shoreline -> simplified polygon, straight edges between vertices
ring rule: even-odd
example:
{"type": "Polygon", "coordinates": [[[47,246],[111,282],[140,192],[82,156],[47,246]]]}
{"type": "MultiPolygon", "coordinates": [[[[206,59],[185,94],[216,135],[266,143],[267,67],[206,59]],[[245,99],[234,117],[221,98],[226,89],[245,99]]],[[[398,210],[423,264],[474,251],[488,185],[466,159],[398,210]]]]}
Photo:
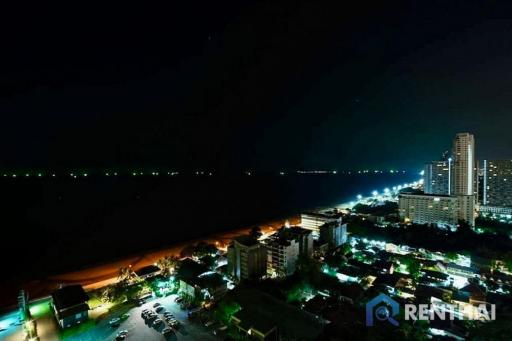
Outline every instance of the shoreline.
{"type": "MultiPolygon", "coordinates": [[[[118,259],[87,267],[77,270],[55,275],[51,275],[43,279],[37,280],[30,280],[18,286],[18,290],[22,288],[28,293],[31,298],[30,301],[37,300],[48,296],[53,291],[63,285],[81,284],[86,291],[94,290],[108,285],[117,282],[119,268],[131,266],[135,272],[141,268],[156,263],[156,261],[166,256],[175,255],[179,255],[182,249],[188,245],[204,242],[214,244],[223,248],[232,241],[234,237],[244,233],[248,233],[253,226],[259,226],[263,233],[273,232],[284,225],[287,220],[293,225],[300,224],[300,213],[295,213],[287,217],[283,217],[272,221],[258,224],[254,224],[248,227],[238,228],[222,232],[218,232],[203,238],[199,238],[183,241],[158,249],[154,249],[126,256],[122,256],[118,259]]],[[[347,208],[352,208],[354,202],[343,202],[328,206],[318,207],[310,210],[315,211],[319,211],[336,208],[338,209],[347,208]]],[[[14,293],[12,300],[8,299],[0,303],[0,314],[15,307],[16,297],[14,293]]],[[[372,197],[363,197],[359,199],[363,201],[372,197]]]]}
{"type": "MultiPolygon", "coordinates": [[[[124,267],[131,266],[134,271],[146,266],[154,264],[158,260],[166,256],[174,255],[178,256],[185,246],[201,242],[205,242],[228,247],[227,246],[235,237],[241,234],[248,233],[253,226],[250,226],[213,234],[204,238],[198,238],[182,242],[162,248],[123,257],[118,260],[97,265],[78,270],[56,275],[53,275],[41,280],[33,280],[25,283],[21,286],[31,297],[30,301],[38,300],[50,295],[52,291],[63,285],[81,284],[86,291],[91,291],[117,282],[119,268],[124,267]]],[[[260,227],[263,233],[269,233],[274,231],[283,226],[287,220],[292,224],[296,224],[300,222],[300,215],[294,215],[287,218],[282,218],[266,223],[253,225],[260,227]]],[[[0,306],[0,312],[4,312],[15,308],[15,305],[7,303],[0,306]]]]}

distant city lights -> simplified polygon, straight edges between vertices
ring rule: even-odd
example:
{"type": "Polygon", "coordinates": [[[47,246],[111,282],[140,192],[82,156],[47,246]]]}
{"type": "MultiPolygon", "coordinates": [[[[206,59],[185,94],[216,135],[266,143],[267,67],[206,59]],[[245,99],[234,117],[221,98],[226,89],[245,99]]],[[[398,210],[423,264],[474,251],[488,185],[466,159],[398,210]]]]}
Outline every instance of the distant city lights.
{"type": "MultiPolygon", "coordinates": [[[[67,176],[74,179],[86,177],[92,177],[103,176],[107,177],[128,176],[136,177],[143,176],[151,176],[155,177],[162,176],[175,176],[180,173],[177,171],[173,171],[153,169],[135,169],[124,172],[123,171],[105,170],[98,169],[97,171],[89,169],[88,171],[80,170],[70,170],[65,173],[60,173],[50,170],[45,170],[38,169],[34,170],[19,170],[18,172],[8,171],[2,173],[3,177],[8,177],[15,178],[19,177],[26,178],[44,178],[51,177],[55,178],[67,176]]],[[[301,175],[339,175],[365,174],[369,175],[389,173],[390,174],[406,173],[406,171],[393,169],[387,170],[372,169],[356,170],[335,170],[305,170],[287,171],[281,170],[276,173],[280,176],[287,176],[296,174],[301,175]]],[[[194,170],[191,174],[199,176],[205,175],[210,176],[215,176],[214,170],[194,170]]],[[[240,173],[249,176],[257,174],[254,170],[247,170],[240,173]]]]}

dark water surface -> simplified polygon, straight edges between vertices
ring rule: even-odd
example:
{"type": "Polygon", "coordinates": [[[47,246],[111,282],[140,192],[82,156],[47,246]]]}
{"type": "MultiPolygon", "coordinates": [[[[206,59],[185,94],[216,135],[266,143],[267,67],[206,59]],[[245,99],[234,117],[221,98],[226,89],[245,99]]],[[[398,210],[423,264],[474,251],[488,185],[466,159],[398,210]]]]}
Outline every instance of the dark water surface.
{"type": "Polygon", "coordinates": [[[208,235],[213,233],[252,225],[299,213],[304,210],[328,206],[352,200],[360,193],[368,195],[372,191],[414,180],[405,174],[332,175],[234,176],[115,177],[16,179],[0,179],[1,207],[0,211],[2,280],[7,282],[44,277],[51,274],[78,269],[145,250],[163,247],[178,242],[208,235]]]}

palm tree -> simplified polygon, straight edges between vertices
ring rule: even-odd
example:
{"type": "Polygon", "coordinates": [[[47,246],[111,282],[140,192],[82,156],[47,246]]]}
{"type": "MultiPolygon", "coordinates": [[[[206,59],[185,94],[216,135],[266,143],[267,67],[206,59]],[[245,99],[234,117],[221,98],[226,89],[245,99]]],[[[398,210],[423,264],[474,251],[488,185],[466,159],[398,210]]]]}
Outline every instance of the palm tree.
{"type": "Polygon", "coordinates": [[[129,267],[121,267],[119,268],[118,277],[118,282],[123,282],[121,283],[128,282],[133,276],[133,272],[130,265],[129,267]]]}

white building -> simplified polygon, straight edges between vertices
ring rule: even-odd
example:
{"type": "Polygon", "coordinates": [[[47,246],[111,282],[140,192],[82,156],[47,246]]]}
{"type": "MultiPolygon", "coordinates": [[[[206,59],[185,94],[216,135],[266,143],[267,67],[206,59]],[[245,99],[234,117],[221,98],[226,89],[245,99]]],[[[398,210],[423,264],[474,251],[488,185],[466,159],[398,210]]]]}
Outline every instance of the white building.
{"type": "Polygon", "coordinates": [[[296,268],[296,263],[299,257],[300,256],[311,257],[313,250],[313,242],[312,231],[295,226],[290,228],[283,228],[265,240],[267,251],[267,275],[271,277],[285,277],[294,273],[296,268]]]}
{"type": "Polygon", "coordinates": [[[420,224],[437,224],[438,226],[453,227],[458,225],[459,220],[466,221],[470,226],[474,226],[474,196],[470,195],[448,196],[420,194],[399,194],[399,212],[401,220],[405,222],[410,222],[420,224]]]}
{"type": "Polygon", "coordinates": [[[309,212],[301,214],[301,221],[300,226],[305,229],[309,230],[313,232],[313,237],[315,240],[319,238],[320,234],[320,227],[327,223],[334,222],[340,219],[339,215],[335,213],[323,213],[309,212]]]}
{"type": "Polygon", "coordinates": [[[293,274],[296,268],[296,262],[299,256],[299,251],[300,249],[298,240],[292,239],[288,239],[275,236],[275,238],[270,237],[267,243],[267,275],[272,278],[275,277],[286,277],[293,274]]]}

